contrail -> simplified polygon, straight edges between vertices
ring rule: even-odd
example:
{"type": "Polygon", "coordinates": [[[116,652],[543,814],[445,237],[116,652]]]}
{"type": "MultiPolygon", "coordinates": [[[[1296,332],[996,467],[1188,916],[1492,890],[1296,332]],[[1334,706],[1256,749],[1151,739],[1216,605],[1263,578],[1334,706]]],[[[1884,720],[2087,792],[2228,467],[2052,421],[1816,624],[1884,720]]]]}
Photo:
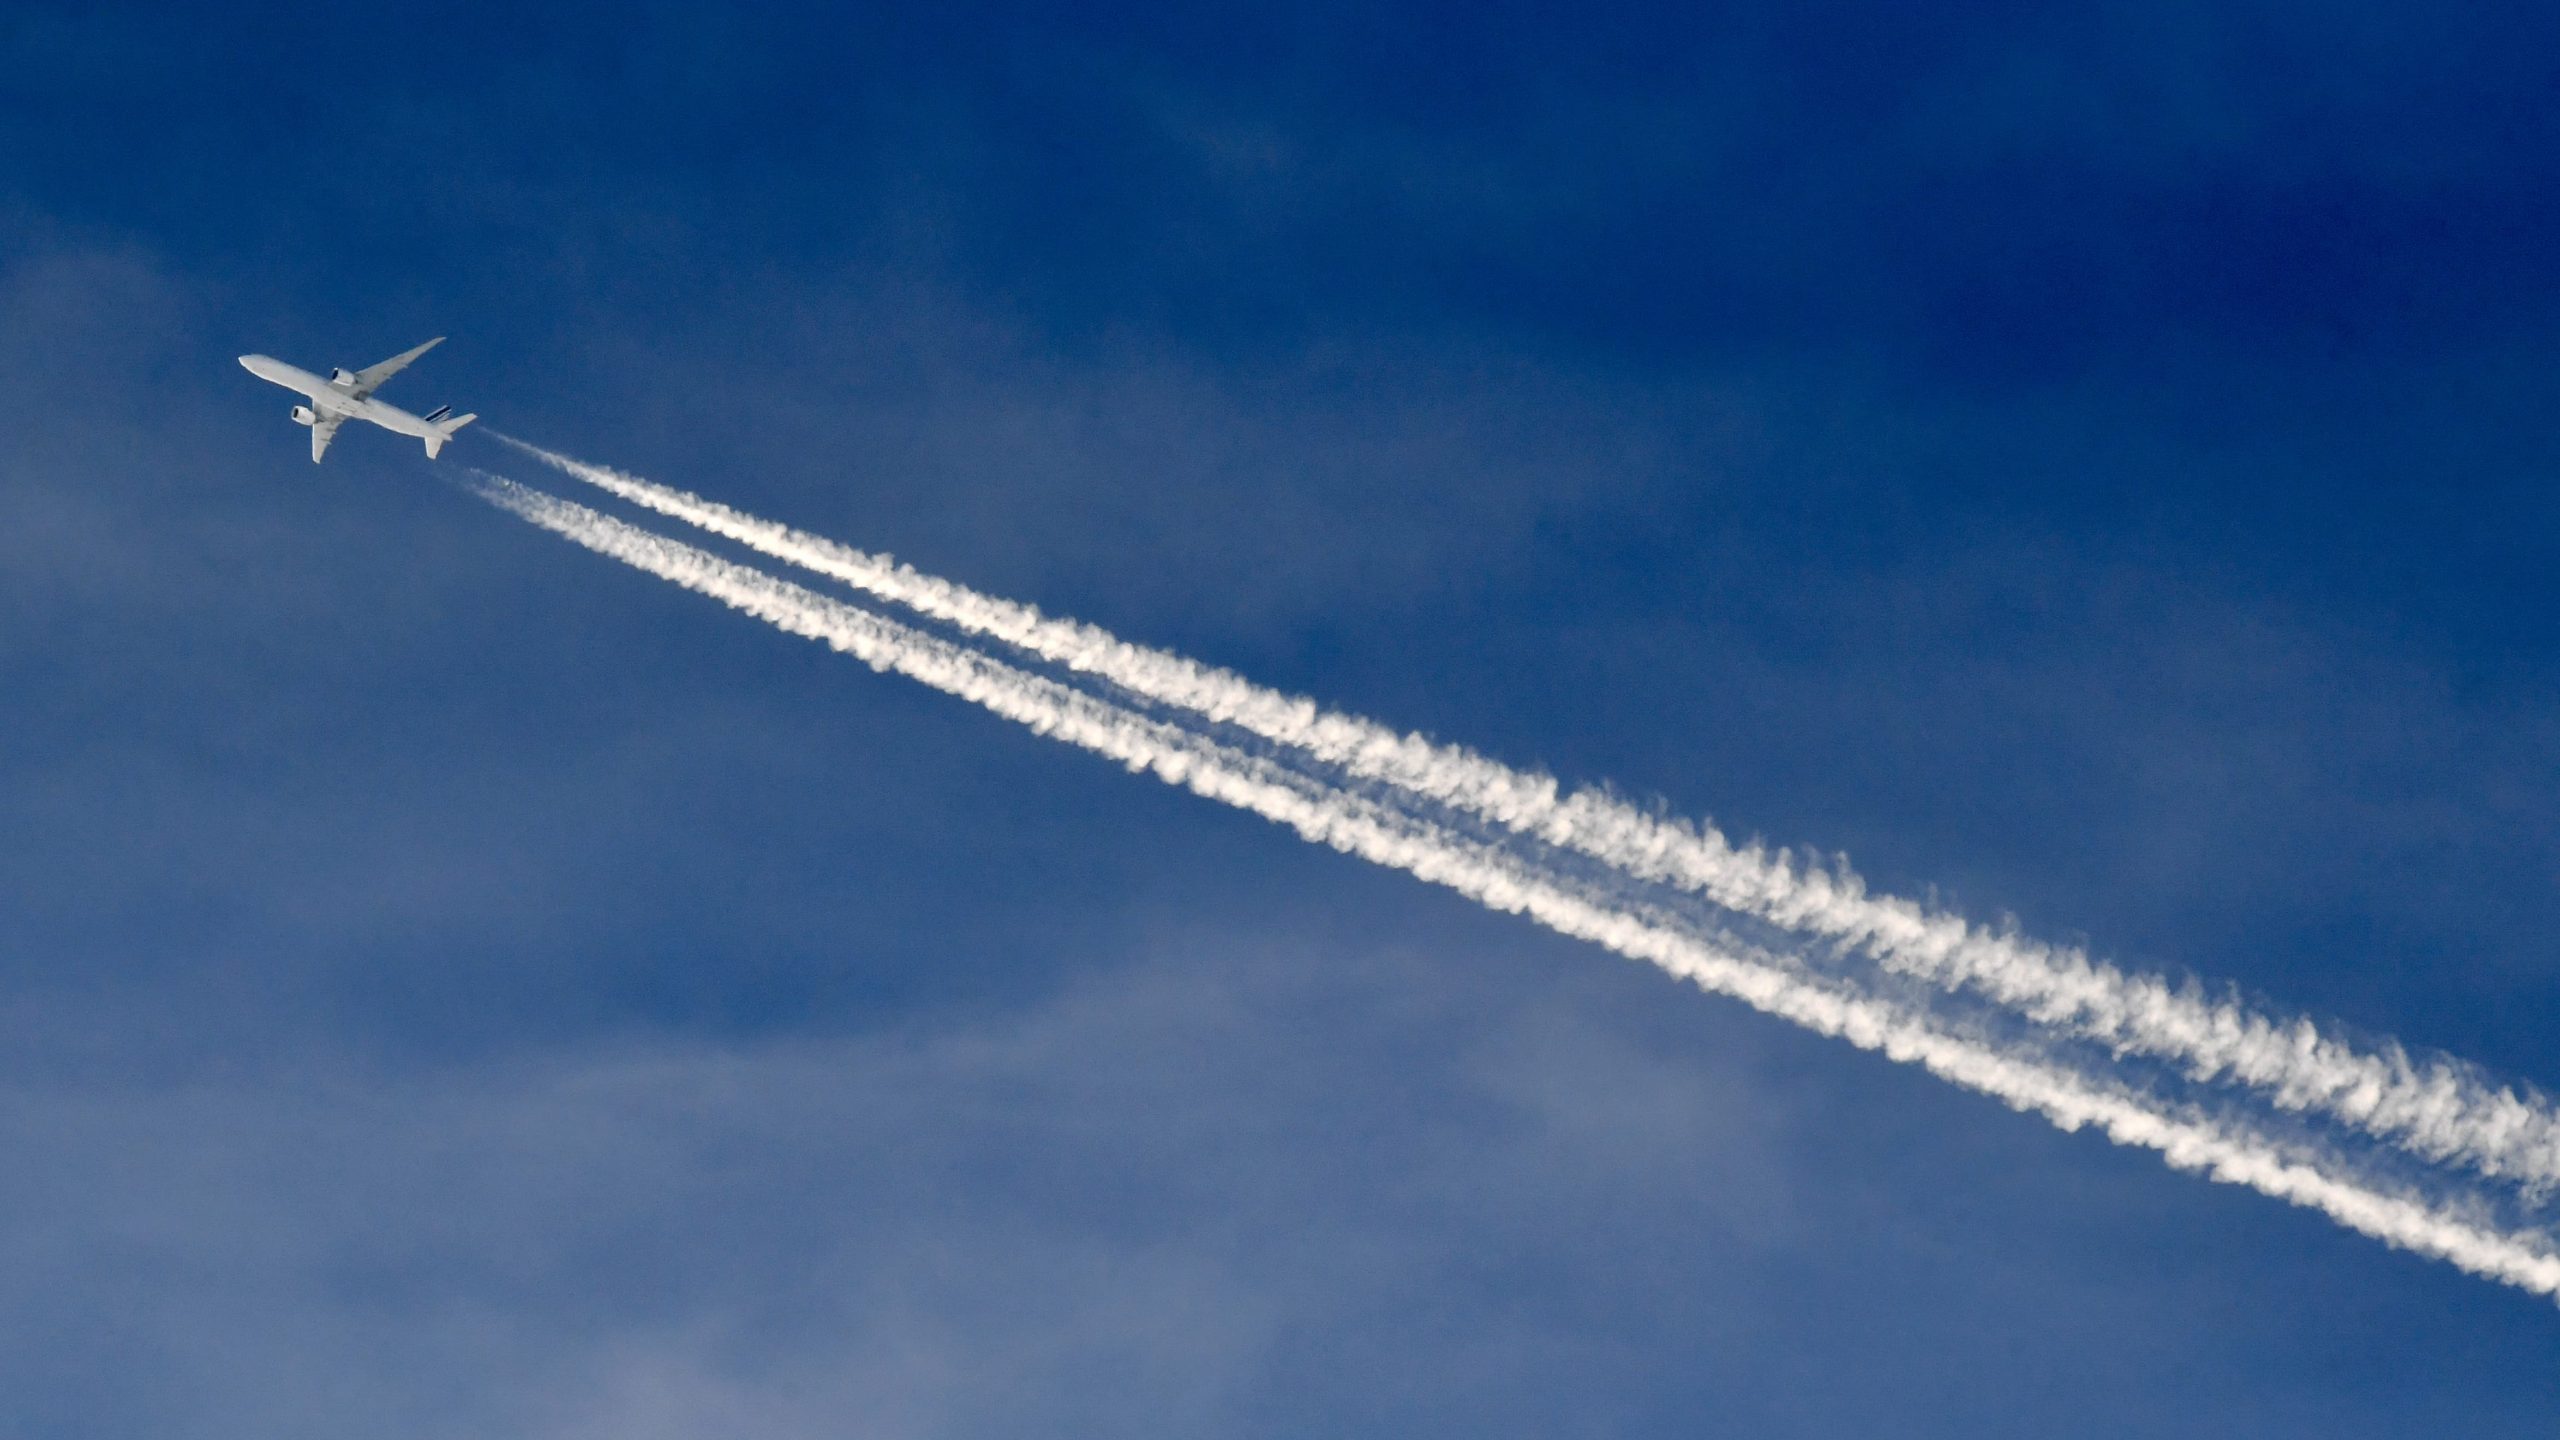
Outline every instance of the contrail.
{"type": "Polygon", "coordinates": [[[495,433],[492,437],[619,497],[952,625],[1311,757],[1348,775],[1436,801],[1644,881],[1674,885],[1742,914],[1860,951],[1891,971],[1983,996],[2037,1024],[2116,1051],[2169,1062],[2195,1082],[2244,1086],[2280,1109],[2325,1117],[2426,1159],[2515,1184],[2532,1200],[2560,1185],[2560,1110],[2534,1091],[2494,1083],[2466,1064],[2441,1056],[2417,1061],[2391,1043],[2368,1049],[2301,1018],[2281,1018],[2153,976],[2129,974],[2074,948],[2051,946],[1869,890],[1846,866],[1829,870],[1653,815],[1593,789],[1563,794],[1553,777],[1523,773],[1459,746],[1441,744],[1254,684],[1243,677],[916,571],[912,567],[644,479],[495,433]]]}
{"type": "Polygon", "coordinates": [[[2239,1126],[2105,1079],[2003,1051],[1887,998],[1862,994],[1739,941],[1699,933],[1676,920],[1611,901],[1578,881],[1384,803],[1014,666],[985,654],[497,476],[480,473],[476,494],[590,550],[705,595],[792,634],[816,639],[879,670],[903,674],[1045,734],[1289,827],[1303,837],[1455,890],[1494,910],[1524,914],[1562,934],[1592,941],[1760,1009],[2044,1116],[2065,1131],[2093,1126],[2116,1142],[2157,1151],[2170,1165],[2317,1210],[2346,1227],[2544,1296],[2560,1296],[2560,1253],[2538,1232],[2502,1228],[2461,1209],[2352,1175],[2352,1161],[2282,1145],[2239,1126]]]}

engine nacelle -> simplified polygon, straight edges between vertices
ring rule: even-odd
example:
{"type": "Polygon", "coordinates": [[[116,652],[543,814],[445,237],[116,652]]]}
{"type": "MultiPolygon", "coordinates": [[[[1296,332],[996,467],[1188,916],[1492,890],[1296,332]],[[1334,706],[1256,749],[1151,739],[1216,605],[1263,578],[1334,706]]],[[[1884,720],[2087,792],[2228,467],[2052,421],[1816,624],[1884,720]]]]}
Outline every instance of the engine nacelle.
{"type": "Polygon", "coordinates": [[[310,406],[298,405],[292,408],[291,416],[296,424],[308,427],[316,422],[316,414],[310,406]]]}
{"type": "Polygon", "coordinates": [[[331,383],[340,388],[352,388],[359,382],[356,374],[343,368],[332,368],[331,383]]]}

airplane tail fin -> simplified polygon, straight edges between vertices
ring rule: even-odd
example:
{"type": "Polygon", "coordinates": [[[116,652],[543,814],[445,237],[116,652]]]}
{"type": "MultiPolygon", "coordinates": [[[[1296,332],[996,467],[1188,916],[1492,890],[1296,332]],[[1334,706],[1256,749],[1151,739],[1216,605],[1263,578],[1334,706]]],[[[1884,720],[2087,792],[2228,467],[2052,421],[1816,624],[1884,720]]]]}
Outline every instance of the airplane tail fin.
{"type": "Polygon", "coordinates": [[[424,444],[427,456],[431,459],[438,457],[442,448],[460,429],[476,420],[476,413],[467,413],[448,420],[439,420],[431,426],[431,433],[424,437],[424,444]]]}

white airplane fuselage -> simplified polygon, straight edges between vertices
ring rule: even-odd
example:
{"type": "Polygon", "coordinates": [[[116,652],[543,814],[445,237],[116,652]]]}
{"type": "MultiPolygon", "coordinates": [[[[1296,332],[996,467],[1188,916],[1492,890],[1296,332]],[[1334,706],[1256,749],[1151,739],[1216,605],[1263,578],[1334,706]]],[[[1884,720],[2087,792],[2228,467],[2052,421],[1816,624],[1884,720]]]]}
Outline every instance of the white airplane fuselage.
{"type": "Polygon", "coordinates": [[[343,370],[325,377],[260,353],[238,356],[239,363],[254,376],[303,394],[310,403],[294,408],[292,419],[315,430],[313,456],[317,462],[336,426],[348,420],[358,420],[424,441],[429,458],[434,458],[455,431],[475,417],[467,416],[447,420],[444,409],[424,417],[382,401],[358,388],[367,377],[343,370]]]}

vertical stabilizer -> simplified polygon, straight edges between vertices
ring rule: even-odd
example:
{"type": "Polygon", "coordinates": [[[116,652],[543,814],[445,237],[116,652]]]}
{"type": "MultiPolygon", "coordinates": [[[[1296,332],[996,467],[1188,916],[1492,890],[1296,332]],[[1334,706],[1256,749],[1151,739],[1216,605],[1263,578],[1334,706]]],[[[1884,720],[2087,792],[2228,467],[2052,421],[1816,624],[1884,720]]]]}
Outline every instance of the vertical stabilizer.
{"type": "Polygon", "coordinates": [[[476,413],[467,413],[433,425],[429,434],[423,438],[426,454],[431,459],[438,457],[443,447],[460,429],[476,420],[476,413]]]}

